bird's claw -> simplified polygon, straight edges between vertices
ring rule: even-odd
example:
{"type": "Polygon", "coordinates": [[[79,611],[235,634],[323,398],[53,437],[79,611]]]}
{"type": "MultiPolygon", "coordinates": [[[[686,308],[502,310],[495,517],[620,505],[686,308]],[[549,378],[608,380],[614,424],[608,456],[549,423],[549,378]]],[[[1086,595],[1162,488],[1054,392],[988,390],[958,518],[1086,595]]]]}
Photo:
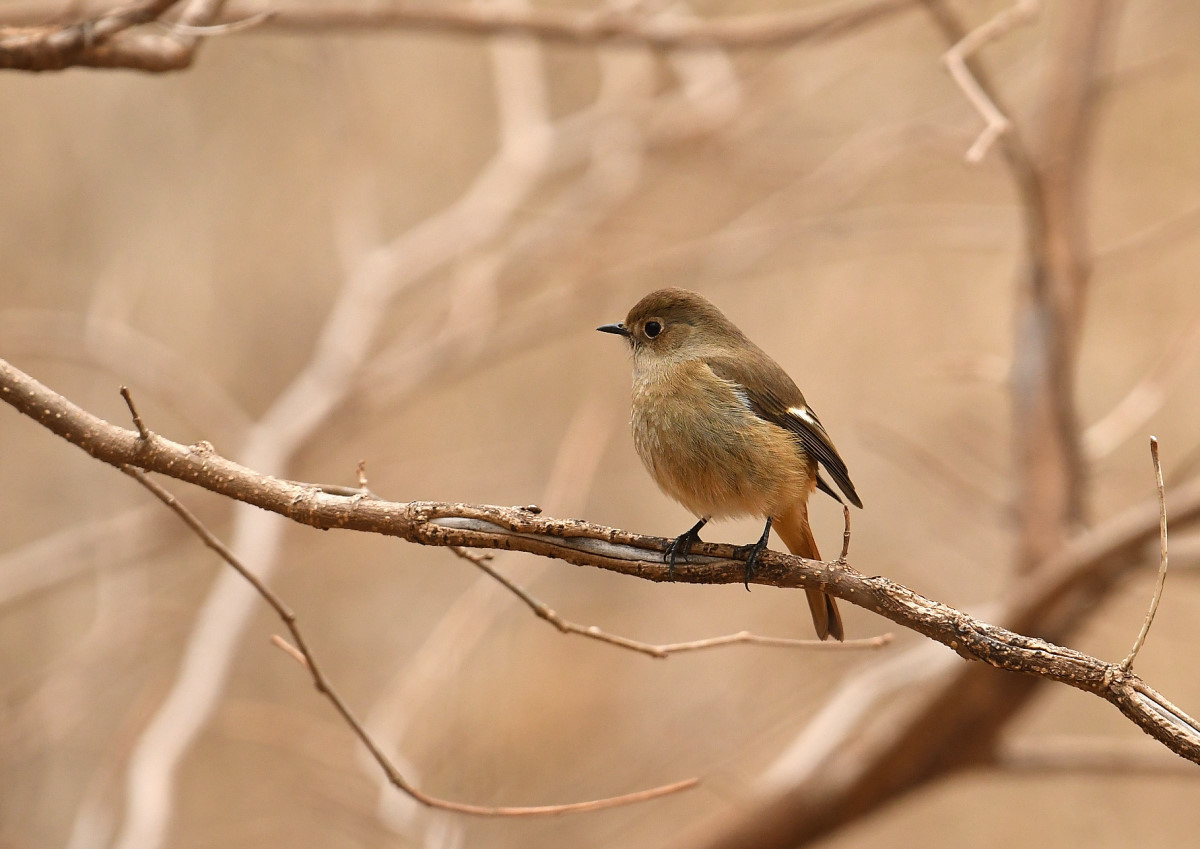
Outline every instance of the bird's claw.
{"type": "Polygon", "coordinates": [[[749,582],[753,577],[755,573],[758,561],[762,553],[767,548],[767,544],[765,540],[761,540],[753,544],[737,547],[738,556],[746,556],[745,567],[744,586],[749,590],[749,582]]]}
{"type": "Polygon", "coordinates": [[[768,518],[762,535],[756,543],[736,548],[738,556],[745,555],[746,559],[745,565],[744,586],[749,592],[749,582],[753,576],[760,556],[767,548],[773,519],[768,518]]]}
{"type": "Polygon", "coordinates": [[[699,531],[708,520],[701,520],[694,526],[671,542],[664,554],[664,560],[668,565],[668,581],[674,581],[674,572],[676,561],[681,558],[686,559],[694,543],[701,541],[699,535],[699,531]]]}
{"type": "Polygon", "coordinates": [[[676,561],[681,558],[686,560],[694,543],[700,540],[699,535],[691,530],[674,539],[663,556],[668,565],[668,579],[674,582],[674,572],[676,561]]]}

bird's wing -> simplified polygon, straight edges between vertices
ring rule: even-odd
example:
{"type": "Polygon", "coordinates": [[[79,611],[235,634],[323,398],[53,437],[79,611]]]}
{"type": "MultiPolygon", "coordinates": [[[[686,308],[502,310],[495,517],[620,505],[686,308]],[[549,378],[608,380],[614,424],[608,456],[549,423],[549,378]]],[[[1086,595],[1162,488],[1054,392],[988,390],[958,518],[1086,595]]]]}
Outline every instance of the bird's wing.
{"type": "MultiPolygon", "coordinates": [[[[761,351],[755,350],[750,357],[710,357],[705,359],[715,375],[741,386],[752,411],[761,418],[787,430],[798,439],[804,451],[825,469],[850,502],[861,509],[862,503],[848,474],[846,466],[817,416],[808,406],[801,392],[782,368],[761,351]],[[768,389],[768,381],[777,390],[768,389]]],[[[818,475],[817,485],[831,496],[837,497],[830,486],[818,475]]]]}

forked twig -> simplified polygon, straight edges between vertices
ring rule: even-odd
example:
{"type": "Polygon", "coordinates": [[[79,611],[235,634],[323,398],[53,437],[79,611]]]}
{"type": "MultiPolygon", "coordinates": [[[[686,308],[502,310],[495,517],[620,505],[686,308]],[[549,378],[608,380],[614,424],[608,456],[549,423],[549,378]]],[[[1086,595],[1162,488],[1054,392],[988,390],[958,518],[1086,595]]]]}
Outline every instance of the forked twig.
{"type": "Polygon", "coordinates": [[[1150,436],[1150,449],[1156,477],[1156,486],[1159,505],[1160,549],[1160,562],[1157,580],[1150,606],[1135,642],[1130,652],[1120,665],[1121,671],[1128,672],[1132,669],[1133,663],[1147,636],[1161,599],[1168,567],[1167,528],[1167,519],[1163,476],[1159,456],[1157,437],[1150,436]]]}
{"type": "Polygon", "coordinates": [[[694,778],[618,796],[565,804],[537,806],[483,806],[442,799],[425,793],[405,778],[373,739],[328,680],[312,653],[298,625],[295,612],[247,567],[189,510],[170,493],[150,478],[143,470],[130,466],[121,469],[138,481],[174,512],[197,534],[207,547],[214,551],[254,588],[283,621],[294,642],[294,646],[277,637],[274,641],[307,669],[318,692],[326,697],[383,770],[392,784],[417,801],[429,807],[471,815],[517,817],[592,811],[645,801],[688,789],[698,784],[698,779],[694,778]]]}
{"type": "Polygon", "coordinates": [[[996,140],[1011,129],[1012,123],[999,109],[967,67],[966,60],[987,43],[998,38],[1017,26],[1033,19],[1040,12],[1041,0],[1017,0],[1013,5],[978,27],[972,30],[943,54],[943,62],[951,76],[968,100],[987,124],[966,153],[967,162],[979,163],[996,140]]]}

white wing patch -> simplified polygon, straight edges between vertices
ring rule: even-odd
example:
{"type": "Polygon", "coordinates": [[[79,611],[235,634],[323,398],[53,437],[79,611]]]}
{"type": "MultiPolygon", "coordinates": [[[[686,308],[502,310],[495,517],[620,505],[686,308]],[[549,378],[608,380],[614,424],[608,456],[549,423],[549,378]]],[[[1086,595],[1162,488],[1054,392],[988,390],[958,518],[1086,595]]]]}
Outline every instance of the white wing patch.
{"type": "Polygon", "coordinates": [[[803,407],[789,407],[787,412],[791,415],[811,425],[819,426],[818,422],[807,408],[803,407]]]}

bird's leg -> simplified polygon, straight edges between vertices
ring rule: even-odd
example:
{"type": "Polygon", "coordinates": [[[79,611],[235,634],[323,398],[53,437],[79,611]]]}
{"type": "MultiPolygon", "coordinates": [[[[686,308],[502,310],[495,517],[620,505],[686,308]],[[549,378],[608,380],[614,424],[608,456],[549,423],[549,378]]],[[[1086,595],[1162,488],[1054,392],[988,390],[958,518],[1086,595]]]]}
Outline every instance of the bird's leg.
{"type": "Polygon", "coordinates": [[[745,586],[749,591],[748,584],[754,573],[757,561],[763,551],[767,549],[769,537],[772,526],[772,518],[768,516],[762,536],[755,544],[738,547],[738,554],[746,553],[745,586]]]}
{"type": "Polygon", "coordinates": [[[699,532],[709,520],[702,517],[693,527],[676,538],[669,546],[664,555],[664,559],[668,564],[668,580],[673,581],[674,568],[677,559],[687,557],[693,544],[700,541],[699,532]]]}

